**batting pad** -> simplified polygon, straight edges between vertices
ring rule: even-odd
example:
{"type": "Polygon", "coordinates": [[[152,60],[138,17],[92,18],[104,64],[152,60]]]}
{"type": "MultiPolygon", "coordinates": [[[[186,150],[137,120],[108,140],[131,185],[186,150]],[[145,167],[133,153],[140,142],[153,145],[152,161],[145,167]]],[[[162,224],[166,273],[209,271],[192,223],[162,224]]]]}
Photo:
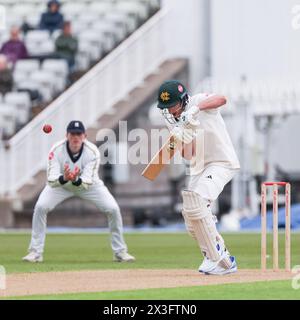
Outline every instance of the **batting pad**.
{"type": "MultiPolygon", "coordinates": [[[[183,210],[182,215],[187,219],[193,234],[201,250],[210,260],[215,261],[220,261],[224,246],[223,240],[220,236],[216,228],[216,225],[212,214],[210,208],[210,201],[203,198],[198,194],[192,191],[182,191],[183,203],[183,210]],[[221,249],[220,243],[223,247],[221,249]]],[[[228,256],[228,261],[229,262],[225,261],[225,266],[227,263],[230,268],[231,262],[228,256]]]]}
{"type": "Polygon", "coordinates": [[[193,227],[190,221],[184,212],[182,212],[182,213],[184,220],[186,228],[188,232],[193,239],[197,240],[196,237],[193,227]]]}

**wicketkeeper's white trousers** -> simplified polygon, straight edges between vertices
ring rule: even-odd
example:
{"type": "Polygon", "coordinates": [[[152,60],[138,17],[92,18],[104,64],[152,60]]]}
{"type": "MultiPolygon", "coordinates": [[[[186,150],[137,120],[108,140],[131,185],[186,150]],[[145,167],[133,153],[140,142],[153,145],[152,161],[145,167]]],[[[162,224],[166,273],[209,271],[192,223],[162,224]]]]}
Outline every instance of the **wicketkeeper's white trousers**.
{"type": "Polygon", "coordinates": [[[34,209],[32,225],[32,235],[29,250],[33,250],[39,253],[42,253],[44,249],[47,223],[47,214],[63,201],[74,196],[93,202],[100,211],[105,213],[108,219],[108,223],[111,234],[111,244],[112,250],[116,253],[127,249],[123,236],[123,226],[122,219],[119,207],[116,201],[107,188],[102,184],[90,186],[88,190],[84,190],[77,193],[67,190],[62,187],[53,188],[47,185],[43,190],[39,197],[34,209]]]}

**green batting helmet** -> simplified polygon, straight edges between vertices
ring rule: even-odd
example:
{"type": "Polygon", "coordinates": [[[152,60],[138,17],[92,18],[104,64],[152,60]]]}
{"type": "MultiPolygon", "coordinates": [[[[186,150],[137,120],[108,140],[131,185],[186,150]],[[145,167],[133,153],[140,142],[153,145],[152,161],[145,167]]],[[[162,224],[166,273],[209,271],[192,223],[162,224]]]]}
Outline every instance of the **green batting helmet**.
{"type": "Polygon", "coordinates": [[[160,87],[158,91],[158,103],[157,107],[161,109],[169,108],[179,103],[183,105],[184,108],[187,103],[188,99],[188,94],[186,89],[183,84],[176,80],[168,80],[163,83],[160,87]]]}

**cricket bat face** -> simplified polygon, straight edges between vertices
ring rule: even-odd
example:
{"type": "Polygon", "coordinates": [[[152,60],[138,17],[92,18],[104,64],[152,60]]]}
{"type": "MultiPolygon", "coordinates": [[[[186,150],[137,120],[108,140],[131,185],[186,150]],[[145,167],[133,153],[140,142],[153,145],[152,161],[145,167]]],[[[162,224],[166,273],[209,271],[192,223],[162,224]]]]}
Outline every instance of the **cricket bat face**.
{"type": "Polygon", "coordinates": [[[170,163],[170,161],[178,149],[178,144],[173,135],[171,135],[162,147],[151,160],[142,173],[142,176],[152,181],[155,180],[165,166],[165,165],[170,163]]]}

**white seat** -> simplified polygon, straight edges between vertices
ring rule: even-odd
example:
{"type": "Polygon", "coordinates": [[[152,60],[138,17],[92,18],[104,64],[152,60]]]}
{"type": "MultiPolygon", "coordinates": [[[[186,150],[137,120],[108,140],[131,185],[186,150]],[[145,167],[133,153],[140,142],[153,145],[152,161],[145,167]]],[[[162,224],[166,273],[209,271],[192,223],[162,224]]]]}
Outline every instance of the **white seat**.
{"type": "Polygon", "coordinates": [[[141,2],[125,1],[120,1],[116,3],[116,8],[117,10],[125,12],[129,14],[136,15],[137,15],[139,19],[144,20],[148,17],[149,13],[149,10],[146,5],[141,2]]]}
{"type": "Polygon", "coordinates": [[[101,34],[98,33],[93,30],[88,30],[90,31],[84,31],[79,34],[78,39],[79,37],[79,42],[89,42],[91,45],[91,47],[94,47],[92,54],[92,58],[95,60],[99,59],[102,56],[104,49],[103,41],[104,43],[103,37],[101,40],[101,34]]]}
{"type": "Polygon", "coordinates": [[[95,1],[91,3],[87,8],[88,11],[91,12],[97,13],[99,15],[104,15],[114,10],[115,6],[112,2],[107,1],[95,1]]]}
{"type": "Polygon", "coordinates": [[[5,103],[15,106],[17,111],[17,122],[20,124],[24,124],[28,122],[30,114],[30,110],[31,104],[30,97],[29,93],[25,92],[10,92],[5,95],[4,100],[5,103]]]}
{"type": "MultiPolygon", "coordinates": [[[[160,8],[160,0],[126,0],[124,1],[131,2],[135,2],[142,3],[147,6],[148,6],[149,10],[155,10],[160,8]]],[[[120,1],[122,0],[118,0],[120,1]]]]}
{"type": "Polygon", "coordinates": [[[128,33],[130,33],[134,31],[137,28],[138,24],[138,20],[131,16],[126,14],[125,12],[116,11],[108,13],[105,17],[105,19],[109,21],[112,21],[117,24],[123,24],[125,27],[128,33]]]}
{"type": "Polygon", "coordinates": [[[5,20],[6,25],[6,29],[9,30],[12,26],[16,26],[21,27],[21,26],[23,22],[24,21],[17,16],[14,16],[10,14],[6,13],[6,22],[5,20]]]}
{"type": "Polygon", "coordinates": [[[13,135],[16,131],[17,118],[17,114],[16,107],[12,105],[1,103],[0,106],[0,122],[2,130],[5,135],[9,136],[13,135]]]}
{"type": "Polygon", "coordinates": [[[22,60],[18,60],[15,65],[15,72],[22,72],[27,74],[28,75],[33,72],[39,69],[39,67],[40,63],[38,59],[26,59],[22,60]]]}
{"type": "Polygon", "coordinates": [[[31,30],[33,31],[28,31],[25,38],[26,44],[29,43],[35,42],[36,43],[41,43],[50,39],[50,32],[47,30],[31,30]]]}
{"type": "Polygon", "coordinates": [[[31,99],[33,99],[33,103],[35,104],[36,102],[41,100],[43,98],[42,93],[42,89],[41,84],[37,82],[32,80],[30,78],[22,82],[20,82],[16,84],[16,89],[18,89],[18,91],[27,92],[31,93],[30,94],[31,99]]]}
{"type": "Polygon", "coordinates": [[[40,91],[41,87],[40,83],[36,82],[29,78],[30,79],[28,79],[24,81],[19,81],[21,82],[17,83],[17,87],[18,89],[27,90],[36,90],[40,91]]]}
{"type": "Polygon", "coordinates": [[[11,14],[6,13],[5,21],[6,25],[6,29],[9,30],[13,26],[21,27],[24,21],[24,18],[20,18],[19,16],[11,14]]]}
{"type": "Polygon", "coordinates": [[[159,9],[160,7],[160,0],[145,0],[150,2],[149,3],[149,4],[152,9],[159,9]]]}
{"type": "Polygon", "coordinates": [[[30,15],[26,16],[26,17],[25,21],[32,27],[34,28],[38,28],[40,22],[41,16],[39,12],[35,12],[37,13],[31,13],[30,15]]]}
{"type": "Polygon", "coordinates": [[[84,31],[79,34],[79,38],[80,40],[84,40],[92,43],[101,45],[102,41],[101,38],[101,34],[98,33],[92,30],[87,30],[85,31],[84,31]]]}
{"type": "Polygon", "coordinates": [[[96,21],[99,21],[100,17],[99,18],[99,14],[92,12],[84,12],[86,13],[81,13],[78,17],[76,21],[73,21],[72,22],[72,26],[74,26],[74,23],[77,22],[78,24],[80,23],[84,26],[89,26],[96,21]]]}
{"type": "Polygon", "coordinates": [[[55,84],[55,88],[57,92],[62,91],[64,90],[66,86],[67,76],[69,72],[68,65],[67,61],[63,59],[45,59],[42,65],[42,70],[49,71],[54,74],[57,78],[55,84]]]}
{"type": "Polygon", "coordinates": [[[112,50],[113,48],[117,43],[117,37],[113,31],[108,27],[108,28],[103,26],[103,25],[96,24],[91,27],[91,30],[93,30],[93,32],[97,32],[101,38],[103,43],[103,48],[105,52],[108,52],[112,50]]]}
{"type": "Polygon", "coordinates": [[[68,72],[68,65],[66,61],[62,59],[45,59],[42,65],[42,70],[45,70],[53,72],[60,75],[67,76],[68,72]]]}
{"type": "Polygon", "coordinates": [[[144,5],[148,6],[149,10],[148,8],[149,12],[151,10],[158,9],[160,6],[160,0],[118,0],[120,1],[131,2],[138,3],[142,3],[144,5]]]}
{"type": "Polygon", "coordinates": [[[39,70],[32,73],[30,79],[31,77],[31,80],[39,84],[40,86],[40,91],[45,101],[49,101],[53,98],[56,86],[56,80],[55,76],[52,72],[48,71],[43,71],[39,70]]]}
{"type": "Polygon", "coordinates": [[[28,109],[30,109],[31,103],[29,94],[25,92],[8,92],[4,97],[4,102],[8,104],[17,105],[23,105],[28,109]]]}
{"type": "Polygon", "coordinates": [[[26,43],[26,47],[29,55],[35,56],[33,55],[38,55],[40,50],[40,45],[38,43],[34,42],[28,42],[30,43],[26,43]]]}
{"type": "Polygon", "coordinates": [[[0,34],[0,38],[3,43],[9,40],[10,39],[10,35],[8,31],[6,30],[1,30],[0,34]]]}
{"type": "Polygon", "coordinates": [[[61,11],[62,14],[77,16],[81,14],[82,12],[86,12],[87,11],[87,7],[85,3],[77,3],[72,2],[68,3],[67,3],[62,6],[60,11],[61,11]]]}
{"type": "Polygon", "coordinates": [[[21,71],[16,71],[16,69],[13,73],[13,78],[14,82],[16,85],[21,82],[26,81],[24,80],[28,79],[28,73],[21,71]]]}
{"type": "Polygon", "coordinates": [[[51,39],[49,39],[49,40],[42,43],[41,42],[40,49],[40,54],[50,54],[55,52],[55,44],[53,40],[51,39]]]}
{"type": "Polygon", "coordinates": [[[50,39],[40,43],[35,42],[31,42],[27,43],[27,49],[30,55],[45,55],[49,54],[54,53],[55,49],[55,47],[54,40],[50,39]]]}
{"type": "Polygon", "coordinates": [[[37,6],[39,4],[44,2],[45,4],[45,1],[41,0],[22,0],[22,2],[31,4],[37,6]]]}
{"type": "MultiPolygon", "coordinates": [[[[89,42],[85,41],[79,41],[78,49],[78,53],[76,55],[76,68],[79,70],[86,70],[90,66],[91,60],[93,60],[94,55],[93,51],[95,47],[89,42]]],[[[96,47],[96,55],[98,54],[98,50],[96,47]]]]}
{"type": "Polygon", "coordinates": [[[5,0],[1,2],[5,2],[5,5],[8,6],[13,6],[16,2],[16,0],[5,0]]]}
{"type": "Polygon", "coordinates": [[[34,5],[27,3],[28,4],[21,3],[17,3],[10,9],[10,13],[14,16],[16,16],[24,18],[30,15],[34,12],[36,8],[34,5]]]}
{"type": "Polygon", "coordinates": [[[118,41],[119,41],[123,40],[126,36],[128,32],[128,30],[126,24],[125,25],[124,21],[120,23],[120,20],[112,16],[105,16],[104,21],[106,21],[110,26],[110,27],[116,35],[118,41]]]}
{"type": "Polygon", "coordinates": [[[118,27],[111,21],[103,19],[103,20],[97,22],[93,24],[92,28],[96,30],[99,32],[106,34],[108,36],[112,36],[116,43],[122,40],[124,35],[124,31],[121,30],[121,33],[118,27]]]}
{"type": "Polygon", "coordinates": [[[73,25],[74,21],[75,22],[77,18],[77,14],[74,15],[73,13],[65,13],[63,14],[64,16],[64,21],[71,21],[73,25]]]}
{"type": "Polygon", "coordinates": [[[36,4],[36,10],[42,14],[43,13],[47,11],[47,1],[44,1],[44,4],[43,1],[38,1],[36,4]]]}
{"type": "Polygon", "coordinates": [[[89,30],[89,25],[86,21],[82,21],[75,19],[73,23],[72,21],[72,32],[76,37],[81,33],[89,30]]]}

